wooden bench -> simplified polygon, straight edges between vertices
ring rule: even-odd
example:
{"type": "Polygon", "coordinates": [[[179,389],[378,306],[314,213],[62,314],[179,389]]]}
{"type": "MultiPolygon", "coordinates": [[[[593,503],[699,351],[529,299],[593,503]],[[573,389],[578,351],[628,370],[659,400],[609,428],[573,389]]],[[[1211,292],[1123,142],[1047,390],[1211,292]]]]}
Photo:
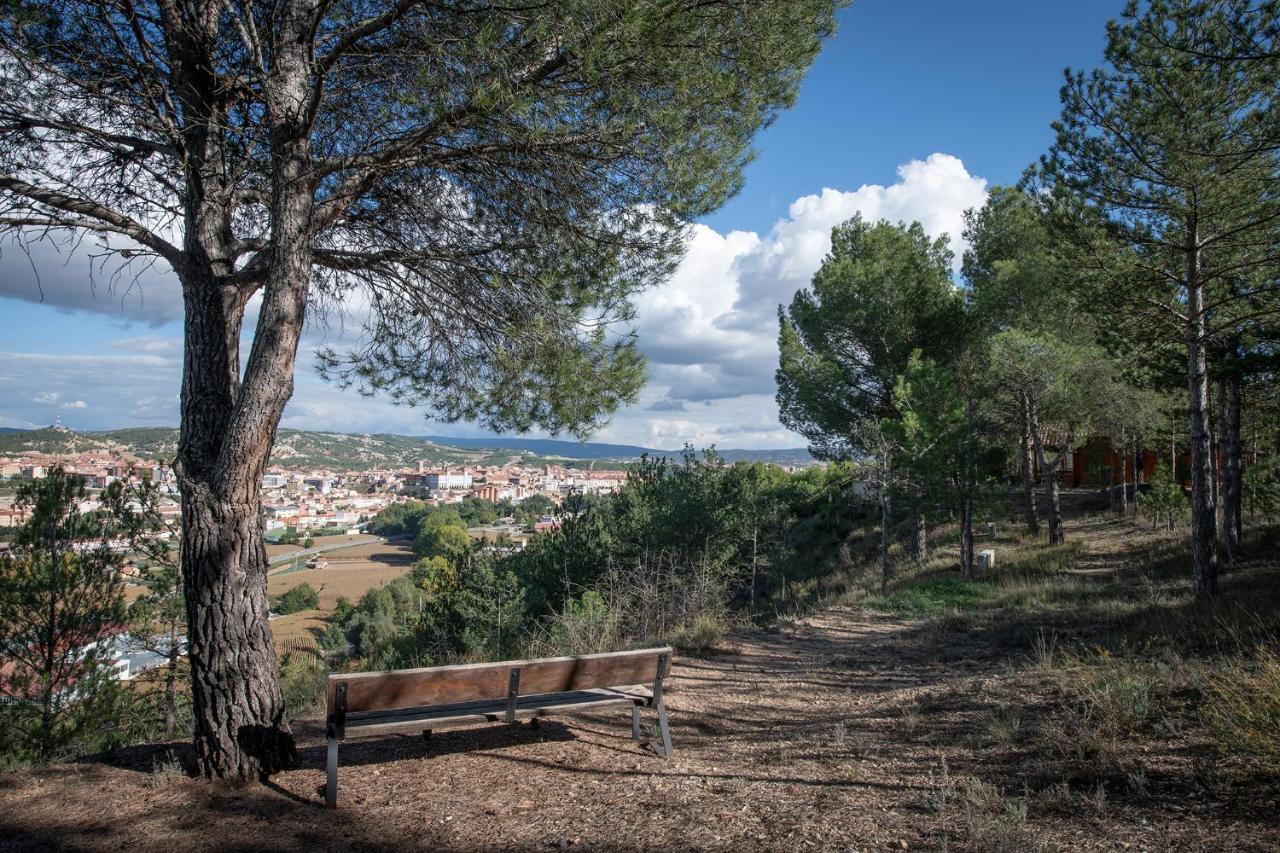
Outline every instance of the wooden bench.
{"type": "Polygon", "coordinates": [[[641,650],[566,657],[434,667],[395,671],[329,674],[327,685],[327,769],[326,802],[331,809],[337,803],[338,744],[348,737],[374,736],[408,730],[420,730],[428,737],[432,729],[489,721],[510,723],[547,714],[617,706],[631,707],[633,739],[642,742],[640,710],[649,707],[656,711],[661,743],[648,743],[661,757],[671,757],[672,747],[662,689],[663,680],[671,668],[672,648],[653,648],[641,650]]]}

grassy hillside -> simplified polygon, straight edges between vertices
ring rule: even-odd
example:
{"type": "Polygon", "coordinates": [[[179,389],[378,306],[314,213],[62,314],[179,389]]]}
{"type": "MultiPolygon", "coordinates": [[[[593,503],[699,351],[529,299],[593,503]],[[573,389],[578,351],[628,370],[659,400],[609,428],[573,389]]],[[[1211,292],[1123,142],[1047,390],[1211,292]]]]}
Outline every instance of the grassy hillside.
{"type": "MultiPolygon", "coordinates": [[[[446,443],[455,439],[415,437],[391,434],[354,434],[283,429],[278,432],[272,463],[292,468],[347,471],[381,467],[403,467],[422,461],[429,465],[502,464],[517,460],[533,465],[556,463],[578,468],[620,469],[644,452],[670,455],[672,451],[652,451],[637,447],[570,442],[515,439],[456,439],[460,446],[446,443]]],[[[33,452],[64,454],[98,451],[160,461],[172,460],[177,450],[178,429],[170,427],[141,427],[95,432],[79,432],[51,428],[0,432],[0,455],[33,452]]],[[[779,464],[803,464],[812,460],[804,450],[734,450],[721,453],[730,462],[743,459],[775,462],[779,464]]]]}

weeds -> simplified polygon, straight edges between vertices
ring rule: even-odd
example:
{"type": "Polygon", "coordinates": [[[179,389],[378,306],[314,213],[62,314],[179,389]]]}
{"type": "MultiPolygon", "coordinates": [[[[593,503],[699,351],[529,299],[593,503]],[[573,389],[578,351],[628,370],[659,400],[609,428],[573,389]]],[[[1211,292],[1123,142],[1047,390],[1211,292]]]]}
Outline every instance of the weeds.
{"type": "Polygon", "coordinates": [[[709,614],[700,614],[691,623],[678,630],[672,639],[672,645],[681,653],[697,656],[706,656],[717,651],[724,638],[724,629],[719,619],[709,614]]]}
{"type": "Polygon", "coordinates": [[[986,728],[989,742],[994,746],[1009,747],[1014,746],[1020,738],[1022,731],[1022,716],[1018,709],[1011,707],[1004,707],[993,713],[988,719],[986,728]]]}
{"type": "Polygon", "coordinates": [[[1223,751],[1265,758],[1280,756],[1280,657],[1271,648],[1259,647],[1252,661],[1238,658],[1225,662],[1209,680],[1204,715],[1215,740],[1223,751]]]}

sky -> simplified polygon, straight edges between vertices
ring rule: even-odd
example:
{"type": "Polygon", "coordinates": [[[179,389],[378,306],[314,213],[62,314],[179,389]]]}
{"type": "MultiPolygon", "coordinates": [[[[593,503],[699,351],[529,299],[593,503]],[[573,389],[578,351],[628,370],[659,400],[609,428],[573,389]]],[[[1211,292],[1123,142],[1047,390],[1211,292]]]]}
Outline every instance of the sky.
{"type": "MultiPolygon", "coordinates": [[[[742,191],[719,210],[693,225],[686,255],[672,278],[640,294],[635,329],[649,364],[649,380],[637,403],[619,412],[593,439],[667,449],[681,447],[768,448],[804,446],[804,438],[780,426],[775,399],[777,309],[807,284],[828,249],[831,227],[853,216],[921,223],[931,235],[949,234],[959,261],[964,210],[981,206],[991,186],[1011,183],[1049,147],[1064,67],[1091,68],[1100,62],[1107,19],[1119,13],[1124,0],[966,0],[857,0],[840,15],[840,26],[808,73],[795,105],[759,134],[742,191]]],[[[151,268],[118,275],[95,261],[92,239],[69,252],[42,245],[29,255],[6,243],[0,249],[0,428],[50,425],[56,418],[77,430],[176,424],[182,352],[181,295],[174,277],[151,268]]],[[[283,415],[283,428],[471,436],[487,434],[473,425],[434,422],[430,413],[339,390],[316,377],[310,351],[336,333],[311,327],[299,355],[294,396],[283,415]]]]}

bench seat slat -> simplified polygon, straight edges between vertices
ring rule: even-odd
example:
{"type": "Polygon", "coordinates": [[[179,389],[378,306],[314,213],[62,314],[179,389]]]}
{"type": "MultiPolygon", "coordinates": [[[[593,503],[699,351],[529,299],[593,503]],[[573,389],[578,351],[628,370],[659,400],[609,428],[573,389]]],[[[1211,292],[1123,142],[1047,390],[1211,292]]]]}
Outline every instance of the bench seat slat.
{"type": "MultiPolygon", "coordinates": [[[[449,705],[414,708],[383,712],[365,712],[347,716],[346,738],[366,737],[406,730],[436,728],[480,722],[502,721],[507,709],[506,701],[476,701],[449,705]]],[[[615,706],[645,706],[651,701],[650,691],[642,687],[621,689],[600,688],[549,694],[522,696],[517,699],[515,714],[519,719],[557,710],[578,710],[615,706]]]]}
{"type": "Polygon", "coordinates": [[[461,701],[504,700],[508,694],[511,669],[520,669],[519,692],[523,694],[544,694],[649,682],[655,678],[658,658],[664,654],[669,663],[671,651],[668,647],[568,657],[445,666],[400,671],[331,674],[328,681],[328,704],[330,714],[334,709],[334,688],[339,683],[347,683],[346,707],[348,714],[392,708],[410,708],[454,704],[461,701]]]}

